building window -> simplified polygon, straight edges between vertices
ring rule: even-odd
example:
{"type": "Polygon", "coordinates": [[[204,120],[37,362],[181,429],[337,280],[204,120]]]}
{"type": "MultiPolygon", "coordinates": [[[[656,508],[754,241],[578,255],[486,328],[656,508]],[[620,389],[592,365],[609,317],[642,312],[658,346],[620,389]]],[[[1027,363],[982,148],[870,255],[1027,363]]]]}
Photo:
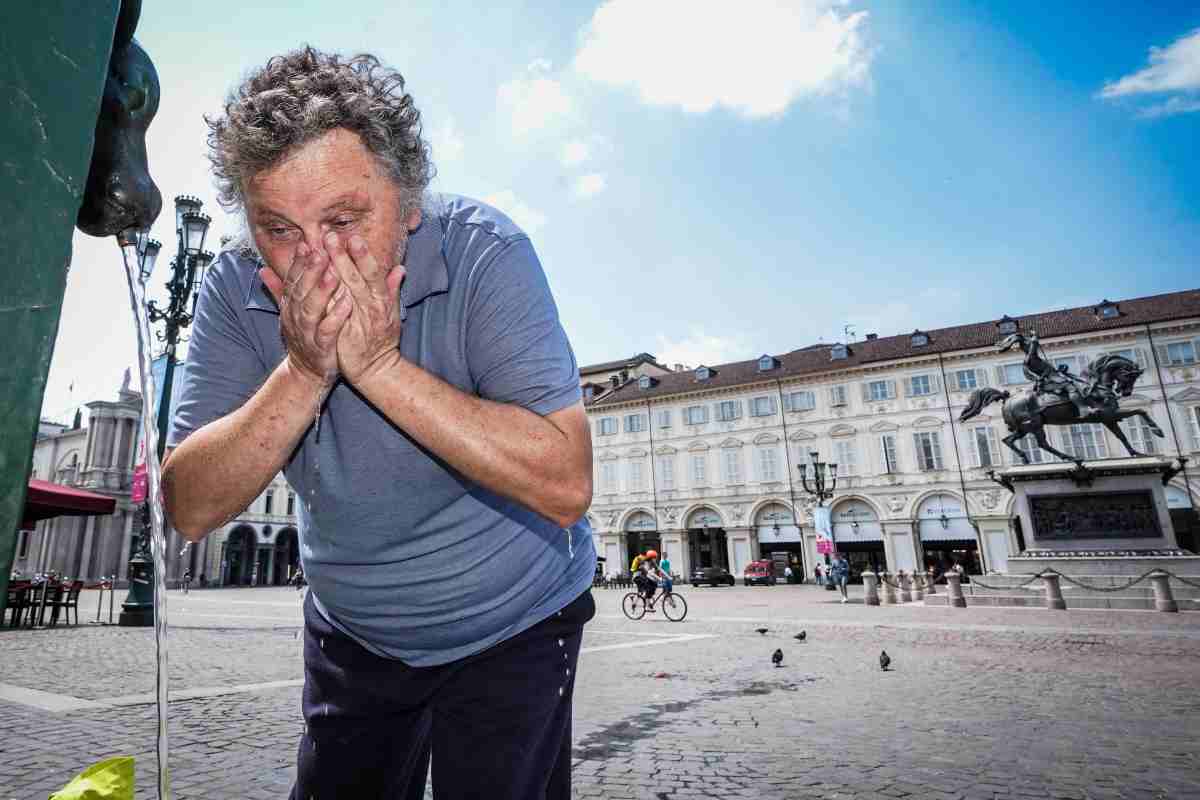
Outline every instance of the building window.
{"type": "Polygon", "coordinates": [[[844,385],[830,386],[830,403],[832,407],[845,406],[848,404],[846,387],[844,385]]]}
{"type": "Polygon", "coordinates": [[[759,449],[759,477],[762,482],[771,482],[779,480],[778,469],[778,459],[777,449],[773,446],[764,446],[759,449]]]}
{"type": "Polygon", "coordinates": [[[1135,450],[1148,455],[1158,454],[1158,444],[1155,436],[1146,421],[1140,417],[1135,417],[1124,420],[1119,423],[1128,440],[1135,450]]]}
{"type": "Polygon", "coordinates": [[[971,391],[979,387],[975,369],[966,369],[964,370],[959,370],[955,372],[955,382],[958,391],[971,391]]]}
{"type": "Polygon", "coordinates": [[[917,456],[918,469],[922,471],[937,471],[943,469],[943,464],[939,433],[935,431],[914,433],[914,439],[917,456]]]}
{"type": "Polygon", "coordinates": [[[264,514],[272,514],[273,508],[274,490],[269,490],[265,492],[264,505],[264,514]]]}
{"type": "Polygon", "coordinates": [[[751,415],[756,417],[771,416],[775,415],[776,411],[776,398],[773,396],[764,396],[756,397],[751,400],[751,415]]]}
{"type": "Polygon", "coordinates": [[[815,406],[815,396],[813,392],[809,391],[797,391],[784,395],[785,410],[790,411],[799,411],[812,410],[815,406]]]}
{"type": "Polygon", "coordinates": [[[900,471],[897,453],[897,446],[895,434],[883,434],[880,438],[881,464],[883,474],[893,474],[900,471]]]}
{"type": "Polygon", "coordinates": [[[595,386],[590,384],[583,386],[583,399],[585,403],[590,403],[594,399],[595,391],[595,386]]]}
{"type": "Polygon", "coordinates": [[[617,431],[617,422],[615,417],[603,417],[598,420],[598,435],[602,436],[615,435],[617,431]]]}
{"type": "Polygon", "coordinates": [[[975,426],[968,429],[973,465],[977,468],[987,468],[999,466],[999,454],[996,435],[994,429],[990,426],[975,426]]]}
{"type": "Polygon", "coordinates": [[[716,407],[717,417],[719,421],[727,422],[735,420],[742,416],[742,405],[740,400],[729,400],[719,402],[716,407]]]}
{"type": "MultiPolygon", "coordinates": [[[[1050,460],[1050,456],[1037,445],[1036,438],[1031,434],[1027,434],[1016,440],[1015,445],[1028,457],[1028,463],[1035,464],[1039,464],[1050,460]]],[[[1024,463],[1016,453],[1012,453],[1010,457],[1010,463],[1014,465],[1020,465],[1024,463]]]]}
{"type": "Polygon", "coordinates": [[[768,355],[763,355],[759,360],[758,367],[759,371],[769,371],[775,368],[777,364],[776,359],[768,355]]]}
{"type": "Polygon", "coordinates": [[[638,383],[639,389],[645,390],[651,388],[653,384],[652,378],[648,375],[639,376],[638,383]]]}
{"type": "Polygon", "coordinates": [[[999,372],[998,376],[1002,385],[1012,385],[1027,382],[1024,373],[1023,364],[1019,363],[1003,365],[997,368],[999,372]]]}
{"type": "Polygon", "coordinates": [[[28,557],[30,539],[31,535],[31,531],[27,530],[21,530],[19,533],[20,535],[17,558],[24,559],[28,557]]]}
{"type": "Polygon", "coordinates": [[[728,448],[723,451],[724,481],[727,485],[737,485],[742,483],[742,475],[741,454],[740,449],[734,448],[728,448]]]}
{"type": "Polygon", "coordinates": [[[1172,366],[1185,365],[1191,365],[1196,363],[1195,348],[1193,342],[1189,341],[1170,343],[1165,346],[1167,363],[1172,366]]]}
{"type": "Polygon", "coordinates": [[[707,485],[707,476],[706,472],[707,462],[707,456],[703,453],[691,455],[692,487],[703,487],[707,485]]]}
{"type": "Polygon", "coordinates": [[[908,380],[909,394],[912,396],[925,396],[933,393],[933,382],[930,375],[926,374],[911,376],[908,380]]]}
{"type": "Polygon", "coordinates": [[[914,347],[919,347],[928,345],[929,341],[928,335],[924,332],[916,331],[911,335],[911,345],[914,347]]]}
{"type": "Polygon", "coordinates": [[[657,468],[658,472],[657,479],[660,488],[664,490],[671,490],[675,488],[674,465],[674,456],[670,455],[661,455],[657,457],[657,468]]]}
{"type": "Polygon", "coordinates": [[[625,415],[624,422],[624,428],[626,433],[637,433],[645,430],[646,420],[644,416],[640,414],[625,415]]]}
{"type": "Polygon", "coordinates": [[[1095,310],[1097,316],[1103,319],[1111,319],[1121,316],[1118,305],[1105,299],[1095,310]]]}
{"type": "Polygon", "coordinates": [[[1063,447],[1063,451],[1076,460],[1087,460],[1107,457],[1107,447],[1102,432],[1093,424],[1077,424],[1063,427],[1061,435],[1063,447]]]}
{"type": "Polygon", "coordinates": [[[1189,421],[1192,435],[1192,449],[1200,452],[1200,406],[1195,406],[1190,409],[1189,421]]]}
{"type": "Polygon", "coordinates": [[[714,373],[714,371],[708,367],[701,365],[695,371],[695,379],[698,381],[707,381],[714,373]]]}
{"type": "Polygon", "coordinates": [[[629,491],[645,491],[645,478],[643,461],[639,456],[629,462],[629,470],[628,474],[629,480],[629,491]]]}
{"type": "Polygon", "coordinates": [[[1014,320],[1005,316],[998,324],[998,332],[1005,335],[1015,333],[1017,330],[1017,322],[1014,320]]]}
{"type": "Polygon", "coordinates": [[[847,346],[843,344],[836,344],[831,349],[831,360],[840,360],[848,358],[849,350],[847,346]]]}
{"type": "Polygon", "coordinates": [[[696,406],[691,406],[685,409],[685,419],[687,424],[694,425],[705,424],[708,420],[707,406],[698,405],[696,406]]]}
{"type": "Polygon", "coordinates": [[[670,409],[664,409],[657,412],[657,423],[660,428],[667,428],[671,427],[671,413],[670,409]]]}
{"type": "Polygon", "coordinates": [[[617,489],[616,463],[612,461],[601,463],[601,482],[602,492],[610,494],[615,493],[617,489]]]}
{"type": "Polygon", "coordinates": [[[294,492],[289,491],[287,497],[286,512],[288,516],[295,516],[295,503],[296,497],[294,492]]]}
{"type": "Polygon", "coordinates": [[[834,441],[834,455],[837,466],[837,476],[852,476],[857,474],[857,463],[855,442],[851,438],[834,441]]]}
{"type": "Polygon", "coordinates": [[[895,382],[888,380],[869,381],[866,385],[866,399],[872,402],[884,401],[895,398],[895,382]]]}

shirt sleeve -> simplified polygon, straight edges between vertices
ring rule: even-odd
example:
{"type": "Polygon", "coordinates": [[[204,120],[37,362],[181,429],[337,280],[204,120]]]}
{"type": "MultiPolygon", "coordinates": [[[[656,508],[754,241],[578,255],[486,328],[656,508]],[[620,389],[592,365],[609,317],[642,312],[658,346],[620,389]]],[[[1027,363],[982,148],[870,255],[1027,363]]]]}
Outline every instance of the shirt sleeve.
{"type": "Polygon", "coordinates": [[[196,430],[240,408],[266,380],[268,368],[248,332],[236,270],[253,268],[238,262],[234,255],[225,252],[207,275],[198,298],[178,401],[167,440],[167,447],[176,447],[196,430]]]}
{"type": "Polygon", "coordinates": [[[581,398],[578,368],[541,265],[529,240],[522,236],[506,244],[493,258],[476,268],[468,298],[466,333],[466,357],[477,395],[491,400],[521,406],[543,416],[579,402],[581,398]]]}

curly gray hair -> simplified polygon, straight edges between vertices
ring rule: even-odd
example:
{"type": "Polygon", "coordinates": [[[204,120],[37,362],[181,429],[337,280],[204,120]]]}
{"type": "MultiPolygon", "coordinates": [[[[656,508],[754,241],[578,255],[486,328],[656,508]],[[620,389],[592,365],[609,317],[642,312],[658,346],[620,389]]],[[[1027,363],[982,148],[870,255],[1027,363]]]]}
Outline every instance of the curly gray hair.
{"type": "MultiPolygon", "coordinates": [[[[208,146],[218,191],[218,201],[228,212],[244,214],[244,190],[248,179],[280,162],[291,151],[335,128],[344,128],[357,134],[400,188],[403,213],[418,207],[433,175],[428,144],[422,139],[420,115],[398,71],[384,67],[374,55],[362,54],[346,59],[307,47],[271,59],[261,68],[252,72],[227,98],[223,117],[204,118],[209,127],[208,146]]],[[[239,244],[254,246],[247,236],[239,244]]]]}

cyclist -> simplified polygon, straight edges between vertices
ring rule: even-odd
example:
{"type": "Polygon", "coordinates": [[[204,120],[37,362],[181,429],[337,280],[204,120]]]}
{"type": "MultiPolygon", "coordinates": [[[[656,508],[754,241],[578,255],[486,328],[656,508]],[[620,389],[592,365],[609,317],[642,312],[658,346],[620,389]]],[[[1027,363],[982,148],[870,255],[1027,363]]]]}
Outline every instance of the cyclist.
{"type": "Polygon", "coordinates": [[[647,606],[647,610],[653,611],[653,598],[659,582],[659,571],[657,567],[657,552],[652,549],[647,551],[639,564],[638,571],[635,581],[641,594],[645,599],[647,606]]]}

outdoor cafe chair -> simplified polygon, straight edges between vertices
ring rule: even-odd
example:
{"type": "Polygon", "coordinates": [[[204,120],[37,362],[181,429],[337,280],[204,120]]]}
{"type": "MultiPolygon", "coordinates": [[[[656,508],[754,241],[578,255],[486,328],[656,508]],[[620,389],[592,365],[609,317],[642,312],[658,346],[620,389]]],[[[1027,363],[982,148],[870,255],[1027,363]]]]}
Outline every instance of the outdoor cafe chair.
{"type": "Polygon", "coordinates": [[[75,612],[75,624],[78,625],[78,608],[79,596],[84,584],[83,580],[74,580],[69,585],[59,584],[59,591],[48,600],[47,605],[52,607],[51,626],[56,625],[61,608],[66,624],[70,625],[70,613],[73,608],[75,612]]]}
{"type": "MultiPolygon", "coordinates": [[[[32,585],[28,583],[9,584],[7,592],[6,609],[11,610],[11,616],[10,627],[16,628],[20,626],[25,614],[31,607],[32,585]]],[[[0,617],[0,624],[4,623],[2,617],[0,617]]]]}

